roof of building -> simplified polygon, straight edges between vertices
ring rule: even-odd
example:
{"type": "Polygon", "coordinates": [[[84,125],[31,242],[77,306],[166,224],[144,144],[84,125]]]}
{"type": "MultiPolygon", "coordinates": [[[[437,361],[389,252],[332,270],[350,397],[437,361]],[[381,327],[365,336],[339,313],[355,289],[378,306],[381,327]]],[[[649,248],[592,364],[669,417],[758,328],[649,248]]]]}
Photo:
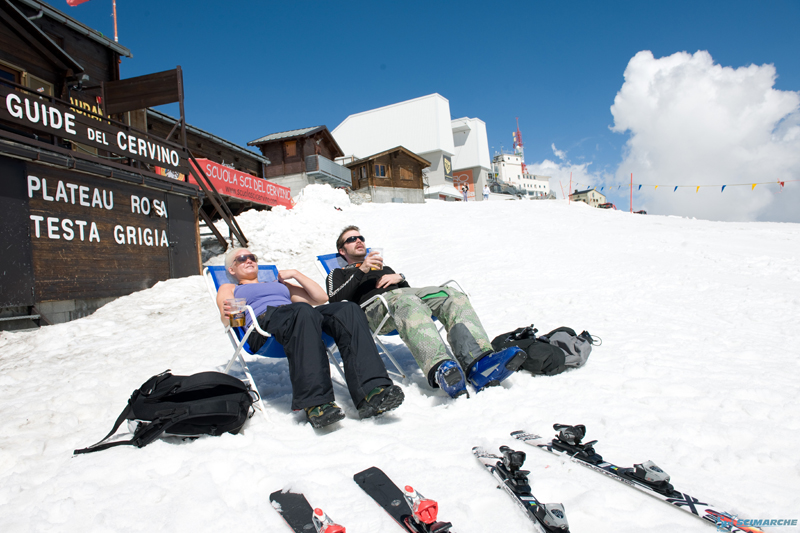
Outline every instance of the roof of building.
{"type": "MultiPolygon", "coordinates": [[[[236,144],[196,127],[187,124],[186,127],[187,132],[206,138],[216,143],[221,144],[232,150],[240,153],[266,164],[270,164],[270,160],[262,155],[256,153],[236,144]]],[[[159,119],[171,124],[175,124],[178,120],[170,116],[148,107],[147,111],[148,115],[154,116],[159,119]]]]}
{"type": "Polygon", "coordinates": [[[320,133],[331,143],[334,149],[333,154],[334,158],[339,157],[344,155],[344,153],[334,137],[325,125],[303,128],[281,132],[270,134],[255,140],[248,142],[248,146],[258,146],[278,141],[283,141],[311,136],[320,133]]]}
{"type": "MultiPolygon", "coordinates": [[[[577,191],[577,189],[574,193],[570,194],[570,196],[588,193],[592,191],[596,191],[596,188],[591,188],[593,189],[588,189],[581,191],[577,191]]],[[[602,194],[600,193],[598,192],[598,194],[602,194]]]]}
{"type": "Polygon", "coordinates": [[[417,154],[425,154],[441,152],[451,157],[455,153],[451,125],[449,101],[437,93],[428,95],[366,111],[350,115],[332,131],[337,141],[348,154],[376,153],[401,144],[417,154]]]}
{"type": "Polygon", "coordinates": [[[454,198],[463,199],[463,194],[456,190],[450,183],[445,184],[428,187],[424,189],[424,195],[431,195],[435,194],[448,196],[454,198]]]}
{"type": "Polygon", "coordinates": [[[277,140],[281,140],[296,137],[302,137],[312,135],[327,128],[324,125],[320,126],[303,128],[281,132],[270,134],[249,142],[247,144],[251,146],[277,140]]]}
{"type": "Polygon", "coordinates": [[[100,32],[91,28],[40,0],[14,0],[37,10],[41,10],[43,14],[65,25],[75,31],[113,50],[123,56],[131,58],[133,57],[130,50],[104,35],[100,32]]]}
{"type": "Polygon", "coordinates": [[[393,148],[353,161],[344,165],[347,168],[351,168],[360,164],[365,161],[378,158],[387,154],[400,151],[412,158],[416,160],[422,165],[421,168],[425,168],[430,166],[430,162],[414,153],[402,146],[398,146],[393,148]]]}

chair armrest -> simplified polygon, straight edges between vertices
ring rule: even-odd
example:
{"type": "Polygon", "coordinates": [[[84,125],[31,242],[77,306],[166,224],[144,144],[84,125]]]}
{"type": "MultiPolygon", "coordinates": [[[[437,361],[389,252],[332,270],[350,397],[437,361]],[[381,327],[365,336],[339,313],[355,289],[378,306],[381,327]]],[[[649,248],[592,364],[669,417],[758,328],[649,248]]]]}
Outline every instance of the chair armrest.
{"type": "Polygon", "coordinates": [[[390,307],[389,308],[388,303],[381,293],[369,299],[360,306],[364,310],[371,304],[377,300],[379,300],[386,309],[386,313],[383,319],[376,329],[373,336],[378,334],[382,329],[384,325],[392,315],[390,307]]]}
{"type": "Polygon", "coordinates": [[[460,285],[457,281],[451,279],[439,285],[440,287],[444,287],[450,285],[454,285],[458,290],[464,294],[469,298],[470,298],[470,296],[460,285]]]}
{"type": "MultiPolygon", "coordinates": [[[[271,334],[261,329],[258,323],[257,319],[251,306],[247,305],[245,308],[245,312],[249,314],[251,318],[251,325],[245,333],[242,340],[248,339],[250,333],[255,329],[258,333],[265,337],[271,337],[271,334]]],[[[233,328],[229,325],[226,328],[226,332],[233,328]]]]}

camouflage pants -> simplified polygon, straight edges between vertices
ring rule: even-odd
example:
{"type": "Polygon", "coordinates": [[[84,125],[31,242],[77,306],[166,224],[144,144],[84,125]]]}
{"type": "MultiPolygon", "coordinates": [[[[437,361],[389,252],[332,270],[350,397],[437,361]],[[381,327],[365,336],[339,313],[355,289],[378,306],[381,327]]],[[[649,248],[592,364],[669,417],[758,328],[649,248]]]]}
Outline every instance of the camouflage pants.
{"type": "MultiPolygon", "coordinates": [[[[380,334],[386,334],[396,329],[425,375],[432,384],[430,372],[438,363],[450,359],[445,345],[431,317],[436,316],[447,332],[447,339],[456,358],[465,371],[480,356],[488,351],[492,351],[490,340],[465,294],[451,288],[438,286],[419,288],[399,288],[383,294],[389,306],[390,316],[380,334]]],[[[370,326],[374,330],[385,316],[386,308],[377,300],[365,310],[370,326]]]]}

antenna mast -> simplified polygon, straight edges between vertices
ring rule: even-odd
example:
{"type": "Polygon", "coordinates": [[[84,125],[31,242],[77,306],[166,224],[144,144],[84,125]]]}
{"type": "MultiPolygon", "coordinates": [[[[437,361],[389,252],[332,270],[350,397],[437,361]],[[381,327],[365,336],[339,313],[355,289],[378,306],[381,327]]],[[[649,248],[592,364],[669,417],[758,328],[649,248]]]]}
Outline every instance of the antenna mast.
{"type": "Polygon", "coordinates": [[[522,162],[521,166],[523,175],[528,173],[524,158],[523,143],[521,133],[519,128],[518,117],[516,117],[517,128],[513,135],[514,140],[513,147],[516,154],[521,156],[522,162]]]}

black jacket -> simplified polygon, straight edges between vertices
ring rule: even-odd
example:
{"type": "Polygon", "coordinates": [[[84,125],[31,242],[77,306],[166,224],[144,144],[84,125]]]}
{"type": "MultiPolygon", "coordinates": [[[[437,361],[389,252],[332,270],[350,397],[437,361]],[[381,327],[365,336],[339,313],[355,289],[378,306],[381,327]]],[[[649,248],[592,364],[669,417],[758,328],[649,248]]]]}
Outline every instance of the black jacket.
{"type": "Polygon", "coordinates": [[[383,288],[376,287],[378,281],[383,275],[396,273],[389,267],[385,266],[380,270],[372,270],[366,273],[360,270],[356,264],[351,264],[342,268],[333,270],[326,279],[326,287],[329,301],[336,302],[346,300],[358,303],[360,305],[372,297],[395,289],[409,287],[409,284],[405,281],[383,288]]]}

